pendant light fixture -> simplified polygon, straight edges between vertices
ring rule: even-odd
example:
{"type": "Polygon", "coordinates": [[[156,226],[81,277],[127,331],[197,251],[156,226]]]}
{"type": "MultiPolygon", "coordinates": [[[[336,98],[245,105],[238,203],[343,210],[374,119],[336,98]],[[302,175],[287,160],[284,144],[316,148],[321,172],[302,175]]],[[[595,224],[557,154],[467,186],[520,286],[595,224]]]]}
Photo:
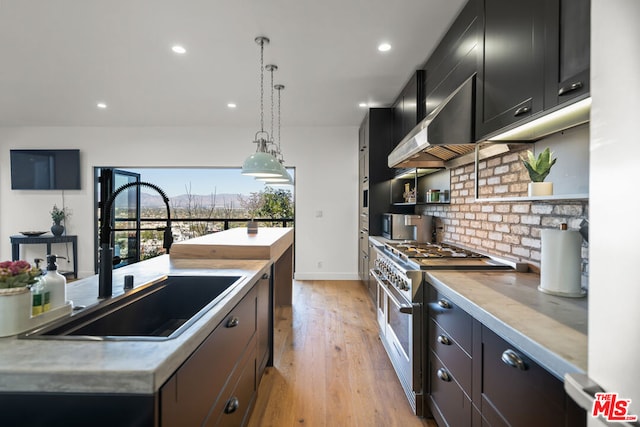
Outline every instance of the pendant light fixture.
{"type": "Polygon", "coordinates": [[[274,145],[268,134],[264,129],[264,45],[271,41],[266,37],[260,36],[255,38],[255,42],[260,46],[260,131],[256,132],[254,143],[257,144],[256,152],[252,154],[244,161],[241,174],[245,175],[259,177],[281,177],[283,166],[273,154],[268,145],[274,145]]]}
{"type": "MultiPolygon", "coordinates": [[[[276,147],[278,161],[283,165],[284,161],[281,149],[281,91],[284,90],[285,86],[281,84],[273,85],[272,83],[272,88],[278,91],[278,98],[277,102],[278,110],[277,142],[276,147]]],[[[265,182],[265,184],[284,185],[293,185],[293,179],[283,166],[283,175],[279,177],[269,177],[255,178],[258,180],[265,182]]],[[[274,133],[272,129],[272,136],[274,133]]]]}

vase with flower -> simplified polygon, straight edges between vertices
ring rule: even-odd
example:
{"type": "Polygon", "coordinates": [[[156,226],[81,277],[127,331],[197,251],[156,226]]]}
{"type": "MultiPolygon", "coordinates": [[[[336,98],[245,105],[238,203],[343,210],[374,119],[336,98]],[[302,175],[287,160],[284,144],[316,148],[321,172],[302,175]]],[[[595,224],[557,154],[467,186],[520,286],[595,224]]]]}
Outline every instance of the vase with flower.
{"type": "Polygon", "coordinates": [[[52,228],[51,226],[51,231],[54,236],[61,236],[66,228],[60,223],[70,216],[70,212],[65,208],[59,209],[55,203],[52,209],[50,212],[53,223],[52,228]]]}
{"type": "Polygon", "coordinates": [[[24,330],[29,321],[31,313],[31,292],[29,287],[37,281],[42,273],[38,267],[33,267],[26,261],[20,260],[18,261],[8,261],[0,262],[0,337],[13,335],[24,330]]]}

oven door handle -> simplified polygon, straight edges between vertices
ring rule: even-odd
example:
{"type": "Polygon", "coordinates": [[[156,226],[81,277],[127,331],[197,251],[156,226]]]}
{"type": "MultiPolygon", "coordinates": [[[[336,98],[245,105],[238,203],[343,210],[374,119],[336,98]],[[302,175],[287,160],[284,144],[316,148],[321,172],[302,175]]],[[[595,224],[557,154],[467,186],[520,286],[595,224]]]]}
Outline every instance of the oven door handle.
{"type": "Polygon", "coordinates": [[[389,297],[395,305],[399,307],[399,312],[403,314],[407,314],[411,315],[414,314],[414,310],[419,310],[421,306],[420,304],[412,304],[408,305],[400,303],[399,299],[394,295],[394,290],[388,282],[382,278],[379,274],[375,269],[371,269],[370,273],[383,288],[385,292],[389,297]]]}
{"type": "Polygon", "coordinates": [[[420,308],[420,304],[413,303],[415,304],[408,303],[410,304],[405,304],[401,303],[399,298],[393,293],[397,292],[391,285],[386,285],[384,291],[392,301],[394,305],[398,307],[399,312],[403,314],[414,315],[414,309],[419,310],[420,308]]]}

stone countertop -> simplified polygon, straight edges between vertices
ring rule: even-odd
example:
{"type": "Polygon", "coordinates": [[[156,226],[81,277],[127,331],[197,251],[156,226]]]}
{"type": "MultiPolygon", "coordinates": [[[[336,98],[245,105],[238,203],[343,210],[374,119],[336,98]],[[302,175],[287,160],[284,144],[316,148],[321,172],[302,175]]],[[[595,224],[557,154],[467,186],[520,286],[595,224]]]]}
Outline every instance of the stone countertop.
{"type": "Polygon", "coordinates": [[[200,258],[223,259],[269,259],[275,262],[293,243],[293,227],[281,228],[277,227],[271,228],[259,228],[257,234],[247,234],[247,228],[242,227],[227,230],[176,243],[171,248],[170,259],[187,259],[200,258]]]}
{"type": "Polygon", "coordinates": [[[429,271],[426,279],[440,292],[487,327],[522,351],[562,381],[566,373],[587,373],[587,298],[568,298],[549,295],[537,290],[541,277],[534,273],[521,273],[512,271],[429,271]]]}
{"type": "MultiPolygon", "coordinates": [[[[113,274],[113,297],[123,294],[124,274],[134,274],[136,287],[166,275],[193,275],[242,276],[217,305],[206,313],[178,337],[164,341],[95,341],[20,339],[16,337],[0,338],[0,392],[72,392],[154,394],[162,385],[206,338],[248,291],[269,264],[269,260],[240,260],[170,259],[169,255],[165,255],[115,270],[113,274]]],[[[97,275],[67,284],[67,299],[73,301],[75,306],[90,306],[98,303],[98,282],[97,275]]]]}
{"type": "MultiPolygon", "coordinates": [[[[503,338],[521,350],[560,379],[564,379],[564,374],[574,372],[587,373],[587,331],[588,299],[560,297],[546,294],[537,290],[540,283],[540,276],[535,273],[522,273],[514,271],[480,271],[426,270],[429,283],[453,302],[503,338]]],[[[380,246],[389,240],[379,236],[370,236],[369,240],[372,244],[380,246]]]]}

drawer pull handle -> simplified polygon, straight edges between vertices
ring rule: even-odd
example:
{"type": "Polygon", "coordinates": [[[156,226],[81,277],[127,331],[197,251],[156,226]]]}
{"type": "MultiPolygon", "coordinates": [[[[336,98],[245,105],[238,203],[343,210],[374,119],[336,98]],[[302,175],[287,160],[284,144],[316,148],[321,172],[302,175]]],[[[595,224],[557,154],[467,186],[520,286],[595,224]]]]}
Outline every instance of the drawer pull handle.
{"type": "Polygon", "coordinates": [[[237,317],[233,317],[227,322],[226,326],[227,328],[231,328],[235,327],[239,325],[239,320],[237,317]]]}
{"type": "Polygon", "coordinates": [[[528,368],[527,364],[524,361],[519,354],[509,348],[502,353],[501,360],[506,364],[514,368],[517,368],[525,372],[528,368]]]}
{"type": "Polygon", "coordinates": [[[440,299],[438,302],[438,304],[441,308],[446,309],[451,309],[452,307],[451,303],[444,299],[440,299]]]}
{"type": "Polygon", "coordinates": [[[452,379],[450,375],[444,368],[440,368],[439,370],[438,368],[437,374],[438,378],[445,382],[450,382],[452,379]]]}
{"type": "Polygon", "coordinates": [[[439,335],[437,339],[439,343],[443,344],[444,345],[451,345],[451,341],[450,340],[447,336],[443,335],[439,335]]]}
{"type": "Polygon", "coordinates": [[[514,117],[517,117],[525,114],[529,112],[530,112],[530,108],[528,106],[524,106],[517,109],[514,113],[514,117]]]}
{"type": "Polygon", "coordinates": [[[269,279],[269,275],[266,273],[264,273],[261,278],[262,279],[269,279]]]}
{"type": "Polygon", "coordinates": [[[224,413],[226,414],[230,414],[234,412],[238,409],[239,405],[239,401],[237,397],[234,396],[229,399],[226,404],[224,409],[224,413]]]}
{"type": "Polygon", "coordinates": [[[583,87],[583,82],[582,84],[581,80],[570,85],[560,88],[558,92],[558,96],[562,96],[579,89],[583,87]]]}

